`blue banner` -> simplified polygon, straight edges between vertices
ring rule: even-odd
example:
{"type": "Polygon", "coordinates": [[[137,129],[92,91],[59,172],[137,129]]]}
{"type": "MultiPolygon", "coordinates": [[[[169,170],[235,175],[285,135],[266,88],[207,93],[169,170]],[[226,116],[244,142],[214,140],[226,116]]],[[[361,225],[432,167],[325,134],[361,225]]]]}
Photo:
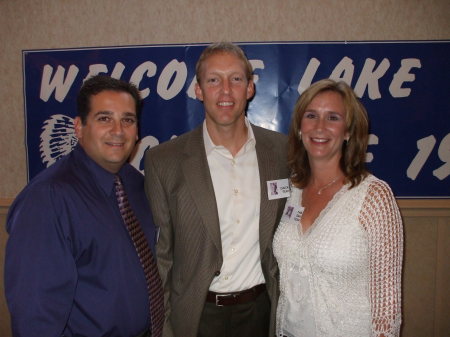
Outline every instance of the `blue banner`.
{"type": "MultiPolygon", "coordinates": [[[[297,98],[311,83],[324,78],[341,79],[351,85],[367,109],[370,117],[370,142],[366,158],[370,171],[390,184],[396,196],[402,198],[450,198],[450,112],[449,108],[450,52],[450,41],[429,41],[425,42],[345,42],[333,43],[251,43],[241,44],[255,70],[256,95],[249,104],[248,117],[254,124],[284,133],[288,132],[291,113],[297,98]]],[[[77,141],[73,128],[73,119],[76,115],[76,95],[84,80],[95,74],[102,73],[134,83],[138,86],[144,99],[144,107],[140,127],[140,141],[131,163],[142,171],[144,150],[191,130],[203,121],[204,115],[202,104],[194,95],[195,64],[205,45],[153,45],[122,47],[46,50],[29,50],[23,52],[26,139],[29,179],[70,151],[77,141]]]]}

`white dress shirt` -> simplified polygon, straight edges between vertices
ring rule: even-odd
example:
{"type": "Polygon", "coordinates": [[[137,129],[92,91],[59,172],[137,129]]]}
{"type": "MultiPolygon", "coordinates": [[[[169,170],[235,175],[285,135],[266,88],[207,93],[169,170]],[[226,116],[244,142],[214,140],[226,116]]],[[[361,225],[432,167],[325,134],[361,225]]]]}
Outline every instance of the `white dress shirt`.
{"type": "Polygon", "coordinates": [[[223,259],[223,263],[220,274],[213,279],[209,290],[222,293],[244,290],[265,282],[260,261],[259,228],[260,200],[260,182],[258,165],[255,146],[256,141],[250,124],[246,118],[245,122],[248,130],[248,136],[247,140],[235,157],[223,146],[218,146],[213,143],[208,133],[205,121],[203,127],[204,144],[215,194],[219,218],[223,259]]]}

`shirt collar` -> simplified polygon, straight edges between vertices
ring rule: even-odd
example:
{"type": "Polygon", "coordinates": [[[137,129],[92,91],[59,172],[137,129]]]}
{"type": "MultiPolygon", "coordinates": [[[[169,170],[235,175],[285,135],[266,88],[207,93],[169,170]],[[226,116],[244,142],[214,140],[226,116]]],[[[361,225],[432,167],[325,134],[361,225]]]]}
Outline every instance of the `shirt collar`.
{"type": "MultiPolygon", "coordinates": [[[[82,146],[78,144],[73,151],[76,162],[81,163],[87,171],[86,174],[92,176],[97,185],[104,191],[106,195],[110,195],[113,191],[114,181],[114,174],[106,170],[99,165],[91,158],[87,155],[82,146]]],[[[123,179],[127,173],[126,165],[125,163],[117,174],[122,177],[122,181],[127,179],[123,179]]]]}
{"type": "MultiPolygon", "coordinates": [[[[206,120],[204,120],[203,125],[203,139],[206,153],[207,157],[213,150],[218,149],[223,149],[224,147],[220,145],[215,145],[212,140],[208,132],[206,125],[206,120]]],[[[248,131],[247,138],[247,140],[239,152],[239,153],[248,151],[255,147],[256,142],[252,128],[251,124],[248,120],[246,116],[244,121],[248,131]]]]}

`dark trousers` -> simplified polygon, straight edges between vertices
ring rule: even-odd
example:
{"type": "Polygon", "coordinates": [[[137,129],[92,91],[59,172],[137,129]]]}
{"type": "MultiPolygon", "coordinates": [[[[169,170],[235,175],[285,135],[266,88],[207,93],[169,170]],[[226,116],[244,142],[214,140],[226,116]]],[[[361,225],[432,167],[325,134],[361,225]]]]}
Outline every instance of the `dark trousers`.
{"type": "Polygon", "coordinates": [[[269,335],[270,315],[270,301],[266,290],[264,291],[252,302],[227,306],[217,306],[213,303],[206,302],[201,317],[198,333],[198,337],[266,337],[269,335]]]}

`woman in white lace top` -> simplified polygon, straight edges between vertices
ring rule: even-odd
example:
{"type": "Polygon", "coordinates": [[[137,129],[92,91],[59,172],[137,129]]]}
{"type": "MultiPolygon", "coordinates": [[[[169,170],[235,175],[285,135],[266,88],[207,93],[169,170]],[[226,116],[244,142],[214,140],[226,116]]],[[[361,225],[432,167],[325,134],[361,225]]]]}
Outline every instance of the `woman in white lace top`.
{"type": "Polygon", "coordinates": [[[302,94],[295,106],[289,137],[289,164],[292,170],[292,190],[274,238],[273,249],[280,268],[280,296],[277,312],[277,336],[303,337],[363,337],[367,336],[388,337],[399,336],[401,320],[401,278],[403,247],[403,233],[401,217],[392,192],[388,185],[366,171],[364,163],[368,140],[368,120],[366,111],[348,84],[331,80],[321,80],[313,85],[302,94]]]}

